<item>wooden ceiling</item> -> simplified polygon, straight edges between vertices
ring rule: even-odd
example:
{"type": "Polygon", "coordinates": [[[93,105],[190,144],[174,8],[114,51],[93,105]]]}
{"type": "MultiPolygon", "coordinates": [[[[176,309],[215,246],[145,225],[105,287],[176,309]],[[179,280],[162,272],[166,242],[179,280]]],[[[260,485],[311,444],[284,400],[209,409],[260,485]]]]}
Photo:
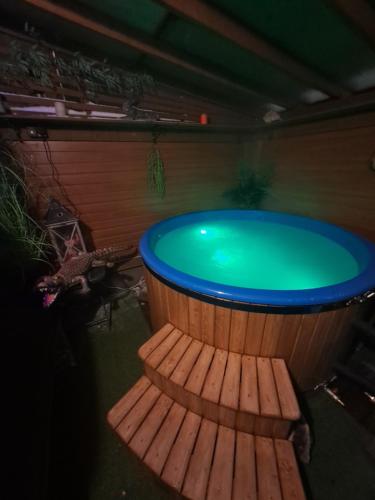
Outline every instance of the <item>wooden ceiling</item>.
{"type": "Polygon", "coordinates": [[[314,119],[333,114],[375,109],[375,2],[371,0],[261,0],[105,0],[54,1],[46,0],[0,0],[0,12],[5,26],[20,28],[26,20],[41,30],[50,41],[76,50],[84,48],[100,57],[105,56],[126,67],[146,70],[160,79],[201,96],[209,96],[261,119],[268,110],[278,110],[284,122],[314,119]]]}

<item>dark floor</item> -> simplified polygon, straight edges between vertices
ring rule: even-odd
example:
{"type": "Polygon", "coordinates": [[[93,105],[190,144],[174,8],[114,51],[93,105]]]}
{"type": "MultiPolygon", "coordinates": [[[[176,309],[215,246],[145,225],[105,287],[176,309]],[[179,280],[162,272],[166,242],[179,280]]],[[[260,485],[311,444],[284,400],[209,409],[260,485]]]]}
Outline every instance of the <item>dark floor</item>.
{"type": "MultiPolygon", "coordinates": [[[[153,500],[173,498],[168,490],[129,452],[121,446],[106,424],[105,414],[142,374],[142,366],[136,355],[137,348],[148,338],[150,332],[147,320],[134,296],[130,295],[118,301],[118,307],[113,312],[112,328],[100,327],[74,327],[69,335],[76,366],[70,369],[64,361],[57,377],[54,405],[54,414],[49,500],[108,500],[125,498],[135,500],[153,500]]],[[[311,464],[303,469],[306,489],[312,500],[375,500],[375,464],[365,447],[371,446],[371,435],[366,434],[350,415],[323,392],[317,392],[306,397],[306,404],[312,419],[315,444],[313,449],[311,464]]]]}

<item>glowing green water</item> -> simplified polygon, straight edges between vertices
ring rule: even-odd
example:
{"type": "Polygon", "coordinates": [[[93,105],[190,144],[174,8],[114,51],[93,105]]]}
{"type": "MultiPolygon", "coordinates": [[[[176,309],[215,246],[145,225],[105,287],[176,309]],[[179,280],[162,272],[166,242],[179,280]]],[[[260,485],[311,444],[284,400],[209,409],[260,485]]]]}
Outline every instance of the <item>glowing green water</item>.
{"type": "Polygon", "coordinates": [[[328,238],[307,230],[270,222],[241,220],[219,220],[221,221],[186,225],[175,229],[165,234],[156,242],[154,252],[164,262],[176,269],[199,278],[227,285],[249,288],[277,290],[298,290],[322,287],[337,284],[359,275],[359,265],[353,256],[343,247],[328,238]]]}

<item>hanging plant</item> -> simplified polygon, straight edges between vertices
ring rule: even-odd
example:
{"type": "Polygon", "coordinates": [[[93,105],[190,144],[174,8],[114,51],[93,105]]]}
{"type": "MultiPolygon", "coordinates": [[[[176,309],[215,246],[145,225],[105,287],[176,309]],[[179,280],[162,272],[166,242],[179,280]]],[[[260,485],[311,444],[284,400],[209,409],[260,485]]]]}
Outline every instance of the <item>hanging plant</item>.
{"type": "Polygon", "coordinates": [[[258,209],[268,194],[272,179],[272,166],[265,166],[261,171],[252,169],[249,165],[242,161],[239,166],[239,171],[237,183],[234,187],[224,192],[223,196],[229,199],[231,203],[240,208],[251,209],[258,209]]]}
{"type": "Polygon", "coordinates": [[[148,179],[148,186],[151,191],[157,194],[160,198],[164,198],[166,190],[165,177],[165,172],[163,160],[161,158],[159,149],[157,147],[157,140],[158,136],[155,132],[153,135],[153,146],[151,151],[148,157],[147,163],[148,169],[147,175],[148,179]]]}

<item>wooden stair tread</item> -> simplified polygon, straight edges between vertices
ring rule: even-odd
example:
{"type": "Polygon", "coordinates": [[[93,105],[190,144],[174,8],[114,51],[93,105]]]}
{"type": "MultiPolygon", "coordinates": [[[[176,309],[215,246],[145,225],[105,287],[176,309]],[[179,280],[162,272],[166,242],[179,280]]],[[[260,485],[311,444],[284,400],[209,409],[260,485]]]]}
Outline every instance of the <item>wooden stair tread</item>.
{"type": "MultiPolygon", "coordinates": [[[[139,349],[139,355],[145,364],[146,374],[174,399],[178,399],[171,392],[171,383],[176,384],[176,395],[181,388],[203,400],[203,405],[212,403],[232,410],[271,418],[292,421],[300,419],[300,411],[284,359],[257,357],[234,353],[205,344],[183,333],[168,323],[139,349]]],[[[180,396],[179,402],[185,404],[180,396]]]]}
{"type": "Polygon", "coordinates": [[[160,477],[166,484],[185,497],[193,500],[204,499],[240,500],[244,499],[257,500],[269,499],[282,500],[304,500],[305,498],[292,445],[289,441],[256,436],[223,426],[194,413],[173,401],[149,381],[148,386],[143,376],[137,383],[108,414],[108,422],[124,443],[160,477]]]}

